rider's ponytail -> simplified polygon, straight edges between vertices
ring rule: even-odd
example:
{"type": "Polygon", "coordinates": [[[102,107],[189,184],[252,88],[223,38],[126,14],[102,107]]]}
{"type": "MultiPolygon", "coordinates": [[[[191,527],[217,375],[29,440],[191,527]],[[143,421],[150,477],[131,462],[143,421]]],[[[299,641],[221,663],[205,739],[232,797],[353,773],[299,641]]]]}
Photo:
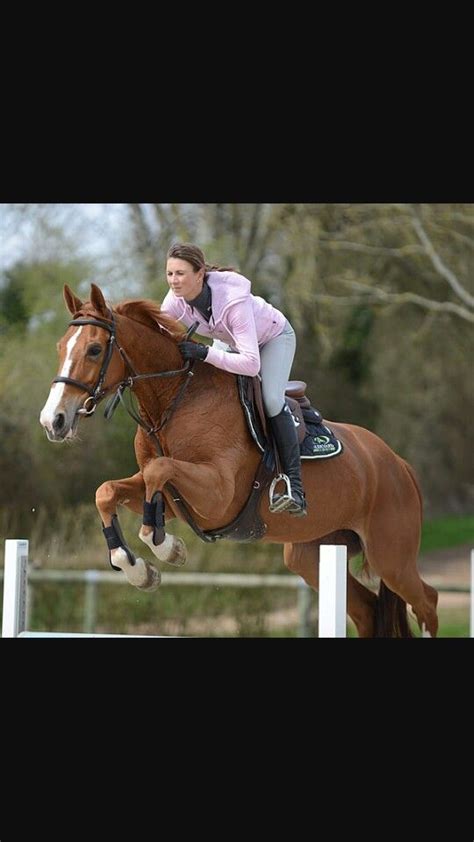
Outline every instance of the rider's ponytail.
{"type": "Polygon", "coordinates": [[[238,270],[233,267],[221,267],[212,265],[212,266],[206,263],[205,266],[206,272],[214,271],[223,272],[227,271],[234,272],[238,272],[238,270]]]}

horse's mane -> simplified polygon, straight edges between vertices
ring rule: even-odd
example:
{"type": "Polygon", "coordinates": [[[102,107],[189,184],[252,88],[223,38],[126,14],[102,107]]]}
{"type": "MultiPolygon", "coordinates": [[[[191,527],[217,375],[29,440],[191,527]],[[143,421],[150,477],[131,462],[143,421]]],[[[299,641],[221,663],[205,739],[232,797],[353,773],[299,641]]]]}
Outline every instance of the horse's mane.
{"type": "Polygon", "coordinates": [[[155,330],[165,331],[168,335],[176,341],[181,340],[186,329],[183,325],[168,314],[161,311],[160,304],[151,300],[143,299],[141,300],[126,300],[116,305],[114,309],[117,314],[122,315],[155,330]]]}

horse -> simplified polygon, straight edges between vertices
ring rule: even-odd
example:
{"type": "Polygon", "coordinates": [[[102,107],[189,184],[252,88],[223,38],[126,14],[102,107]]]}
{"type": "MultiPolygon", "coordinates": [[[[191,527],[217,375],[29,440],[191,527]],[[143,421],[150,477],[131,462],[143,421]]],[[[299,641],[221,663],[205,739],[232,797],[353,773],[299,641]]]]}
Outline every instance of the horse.
{"type": "MultiPolygon", "coordinates": [[[[165,530],[172,518],[186,519],[202,538],[216,533],[237,518],[253,490],[262,455],[250,434],[236,387],[236,376],[200,361],[184,364],[177,344],[184,337],[185,327],[160,310],[160,304],[146,299],[124,301],[109,307],[100,288],[92,282],[89,301],[83,302],[66,284],[63,291],[66,307],[73,318],[58,345],[59,369],[39,418],[50,442],[62,442],[75,438],[80,419],[92,416],[98,403],[107,395],[107,416],[129,386],[138,404],[134,445],[138,470],[132,477],[104,482],[97,490],[95,500],[109,549],[109,559],[113,569],[123,571],[130,583],[142,590],[154,590],[162,577],[155,565],[142,558],[136,558],[126,544],[116,512],[119,504],[144,517],[138,535],[158,560],[180,566],[187,560],[185,543],[165,530]],[[159,502],[164,503],[162,521],[159,516],[159,502]]],[[[422,580],[417,569],[423,510],[422,496],[414,470],[377,435],[361,426],[327,421],[344,448],[338,458],[301,462],[309,516],[297,519],[288,512],[272,513],[267,494],[261,494],[257,510],[265,529],[259,540],[283,545],[284,564],[317,591],[320,544],[346,544],[349,560],[362,552],[365,570],[381,579],[377,594],[347,570],[347,610],[359,637],[413,637],[406,608],[410,605],[420,628],[435,637],[437,633],[437,591],[422,580]]]]}

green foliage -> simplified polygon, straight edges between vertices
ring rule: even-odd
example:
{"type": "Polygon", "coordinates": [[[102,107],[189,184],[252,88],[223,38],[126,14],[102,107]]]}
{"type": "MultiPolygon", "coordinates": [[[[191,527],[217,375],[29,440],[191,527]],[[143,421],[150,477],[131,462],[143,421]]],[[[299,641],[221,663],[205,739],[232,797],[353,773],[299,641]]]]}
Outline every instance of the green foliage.
{"type": "Polygon", "coordinates": [[[452,614],[445,618],[441,615],[440,620],[439,637],[448,638],[470,638],[470,626],[468,618],[462,618],[454,616],[452,614]]]}
{"type": "Polygon", "coordinates": [[[0,475],[5,479],[0,485],[0,504],[8,511],[14,510],[17,521],[24,529],[31,523],[31,511],[52,513],[94,498],[95,489],[106,479],[130,475],[136,471],[133,442],[136,425],[126,414],[117,412],[111,422],[106,422],[100,409],[93,418],[80,421],[87,440],[86,447],[80,440],[55,446],[48,442],[38,419],[48,394],[50,383],[57,370],[56,342],[66,329],[68,318],[62,295],[63,283],[69,283],[77,290],[89,271],[88,265],[77,262],[66,264],[49,262],[38,264],[19,264],[8,273],[5,301],[19,301],[17,321],[13,321],[7,332],[0,333],[0,379],[3,385],[0,401],[0,475]]]}
{"type": "Polygon", "coordinates": [[[62,295],[62,286],[67,283],[74,287],[80,286],[90,273],[91,268],[88,263],[74,259],[67,263],[51,260],[30,263],[20,261],[2,275],[0,286],[0,312],[11,316],[12,323],[25,326],[28,322],[33,329],[43,323],[51,324],[55,316],[66,314],[62,295]]]}
{"type": "Polygon", "coordinates": [[[366,381],[369,375],[370,360],[369,345],[371,332],[374,322],[374,311],[365,306],[359,305],[350,313],[341,337],[341,344],[335,351],[330,361],[330,368],[339,370],[344,373],[349,383],[357,386],[366,381]]]}
{"type": "Polygon", "coordinates": [[[422,533],[421,552],[423,553],[441,549],[469,544],[474,548],[474,516],[461,516],[459,517],[442,517],[434,519],[424,523],[422,533]]]}
{"type": "Polygon", "coordinates": [[[0,335],[12,330],[25,329],[29,319],[29,314],[27,308],[23,289],[21,283],[16,283],[14,278],[8,272],[5,278],[4,286],[0,290],[0,335]]]}

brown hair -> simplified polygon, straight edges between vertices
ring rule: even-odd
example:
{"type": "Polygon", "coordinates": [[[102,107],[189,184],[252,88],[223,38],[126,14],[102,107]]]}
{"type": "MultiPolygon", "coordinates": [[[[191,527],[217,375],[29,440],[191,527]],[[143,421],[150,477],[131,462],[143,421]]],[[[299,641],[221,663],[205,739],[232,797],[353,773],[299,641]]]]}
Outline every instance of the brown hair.
{"type": "Polygon", "coordinates": [[[226,271],[239,272],[233,267],[221,267],[214,265],[207,264],[203,251],[197,246],[190,243],[173,243],[169,249],[167,255],[167,259],[172,258],[177,258],[185,260],[191,264],[196,272],[203,268],[206,272],[215,271],[226,271]]]}

